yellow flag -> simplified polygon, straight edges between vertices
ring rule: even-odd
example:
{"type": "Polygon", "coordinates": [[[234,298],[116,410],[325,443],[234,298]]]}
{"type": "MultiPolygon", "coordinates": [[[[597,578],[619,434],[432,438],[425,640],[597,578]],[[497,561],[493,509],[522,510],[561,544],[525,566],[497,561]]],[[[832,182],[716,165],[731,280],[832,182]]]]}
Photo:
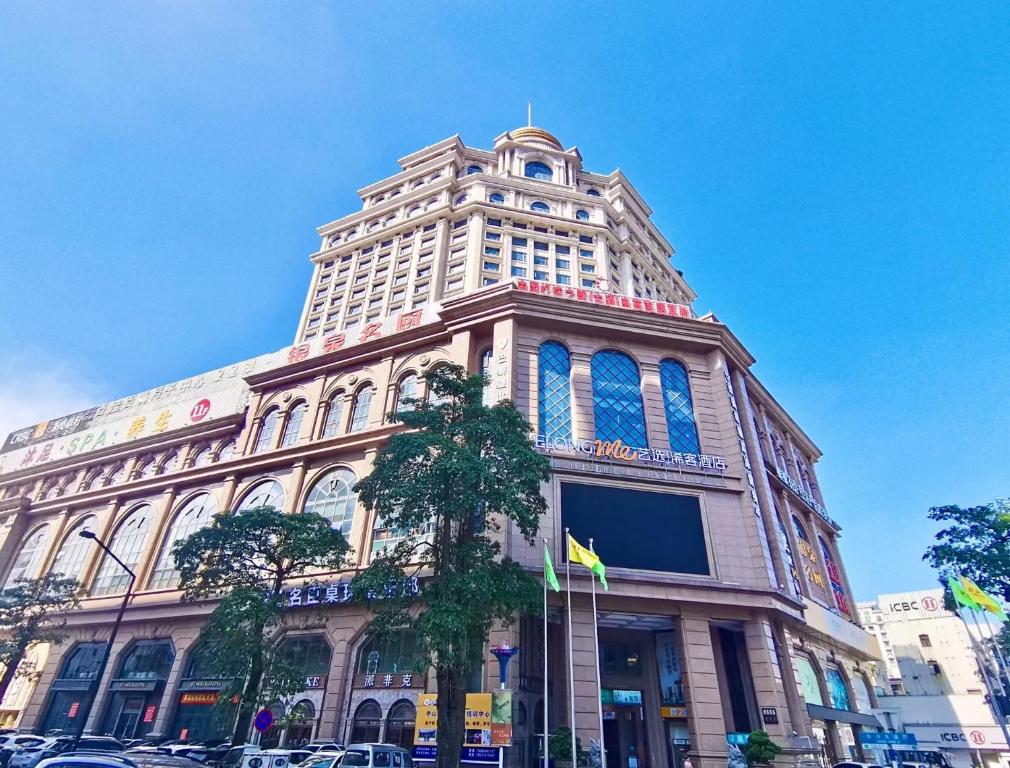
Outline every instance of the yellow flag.
{"type": "Polygon", "coordinates": [[[569,562],[580,563],[588,568],[599,577],[601,584],[605,590],[608,590],[608,584],[606,580],[606,570],[598,555],[581,545],[568,533],[568,556],[569,562]]]}
{"type": "Polygon", "coordinates": [[[1001,605],[988,594],[979,587],[969,578],[961,575],[960,580],[967,596],[984,609],[994,614],[1001,619],[1005,619],[1005,614],[1001,605]]]}

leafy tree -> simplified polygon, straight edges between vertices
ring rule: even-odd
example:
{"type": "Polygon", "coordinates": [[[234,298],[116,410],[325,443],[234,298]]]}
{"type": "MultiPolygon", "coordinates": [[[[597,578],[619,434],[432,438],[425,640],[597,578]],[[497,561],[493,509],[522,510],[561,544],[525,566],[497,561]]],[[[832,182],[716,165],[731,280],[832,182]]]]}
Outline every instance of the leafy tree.
{"type": "Polygon", "coordinates": [[[362,504],[404,537],[398,544],[374,558],[372,564],[351,582],[354,597],[374,601],[373,634],[381,636],[413,631],[422,665],[434,666],[438,692],[437,768],[458,767],[464,736],[464,707],[467,682],[481,667],[485,640],[494,623],[509,624],[519,612],[539,612],[540,585],[518,563],[500,555],[503,529],[511,524],[532,544],[547,505],[540,488],[549,477],[549,462],[532,447],[529,424],[510,401],[491,406],[483,403],[484,379],[452,364],[425,375],[434,396],[427,401],[410,400],[393,418],[409,428],[392,436],[376,457],[371,473],[356,485],[362,504]],[[420,573],[424,576],[421,598],[412,600],[409,580],[420,573]]]}
{"type": "Polygon", "coordinates": [[[248,734],[253,714],[259,706],[284,700],[304,688],[304,679],[275,643],[276,632],[283,622],[284,603],[282,593],[286,583],[308,572],[334,570],[344,566],[349,547],[343,535],[324,518],[314,513],[288,515],[267,506],[236,514],[218,513],[210,525],[175,544],[173,553],[186,600],[220,598],[199,636],[207,664],[222,676],[235,680],[219,696],[221,703],[236,699],[240,710],[232,742],[241,744],[248,734]]]}
{"type": "Polygon", "coordinates": [[[755,730],[749,736],[743,751],[749,765],[763,765],[770,764],[778,754],[783,751],[779,745],[772,741],[767,732],[760,730],[755,730]]]}
{"type": "Polygon", "coordinates": [[[79,606],[79,586],[76,580],[50,574],[39,579],[18,579],[14,586],[0,592],[0,665],[4,666],[0,678],[0,701],[16,677],[32,675],[35,671],[22,668],[21,663],[29,650],[42,643],[59,643],[64,638],[61,630],[65,623],[65,613],[79,606]]]}
{"type": "Polygon", "coordinates": [[[1010,602],[1010,502],[1004,499],[978,506],[965,508],[955,505],[950,505],[930,508],[928,519],[946,524],[935,536],[937,543],[929,547],[923,558],[940,573],[942,585],[946,586],[946,577],[962,574],[970,578],[984,590],[1010,602]]]}

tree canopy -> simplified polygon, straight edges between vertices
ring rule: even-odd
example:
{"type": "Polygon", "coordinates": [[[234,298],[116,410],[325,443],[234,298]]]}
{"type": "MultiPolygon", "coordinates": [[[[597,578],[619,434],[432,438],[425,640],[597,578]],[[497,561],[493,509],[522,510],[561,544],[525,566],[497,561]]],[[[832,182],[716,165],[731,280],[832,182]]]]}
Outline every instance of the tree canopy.
{"type": "Polygon", "coordinates": [[[509,400],[490,406],[484,402],[485,379],[450,364],[425,375],[432,396],[428,400],[408,399],[391,418],[404,424],[408,430],[394,434],[376,456],[371,473],[356,485],[362,505],[375,513],[390,543],[384,550],[377,547],[371,565],[352,581],[352,592],[357,598],[374,601],[373,635],[413,631],[422,662],[435,668],[438,690],[438,767],[458,765],[463,736],[463,706],[466,683],[481,666],[485,640],[495,623],[511,623],[518,613],[540,611],[540,584],[502,551],[502,542],[510,525],[532,544],[547,505],[540,488],[550,475],[549,461],[535,450],[530,440],[531,426],[509,400]],[[410,578],[422,575],[423,590],[418,600],[411,600],[410,578]]]}
{"type": "Polygon", "coordinates": [[[247,737],[252,716],[258,707],[283,701],[304,689],[304,676],[288,661],[276,639],[284,617],[283,588],[288,581],[315,572],[335,570],[345,566],[349,547],[343,535],[321,516],[313,513],[288,515],[267,506],[237,513],[216,514],[211,525],[176,543],[173,554],[186,600],[221,598],[199,635],[204,663],[222,677],[233,680],[219,695],[222,706],[236,697],[240,711],[233,738],[237,744],[247,737]]]}
{"type": "Polygon", "coordinates": [[[938,571],[944,586],[948,576],[966,575],[984,590],[1006,601],[1010,601],[1010,502],[1003,499],[972,507],[949,505],[930,508],[928,519],[946,524],[935,536],[937,543],[929,547],[923,558],[938,571]]]}

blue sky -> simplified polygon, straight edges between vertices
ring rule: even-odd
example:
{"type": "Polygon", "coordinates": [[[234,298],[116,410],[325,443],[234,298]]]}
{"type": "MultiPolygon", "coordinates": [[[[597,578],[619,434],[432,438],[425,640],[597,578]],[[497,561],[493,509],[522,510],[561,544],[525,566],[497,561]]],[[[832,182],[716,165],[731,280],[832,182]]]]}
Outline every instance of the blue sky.
{"type": "Polygon", "coordinates": [[[494,135],[525,122],[526,98],[534,99],[534,121],[581,150],[587,168],[605,173],[620,166],[654,209],[654,221],[677,248],[676,263],[700,295],[696,309],[716,311],[759,359],[755,372],[825,452],[818,469],[831,514],[843,524],[842,550],[858,597],[935,585],[920,557],[933,532],[924,514],[933,503],[978,503],[1006,494],[1010,477],[1008,194],[1010,170],[1010,8],[1002,4],[630,3],[618,14],[613,3],[208,3],[183,1],[158,3],[3,3],[0,8],[0,424],[3,431],[281,347],[292,340],[317,241],[313,228],[357,208],[356,189],[396,171],[395,158],[458,132],[466,143],[489,148],[494,135]]]}

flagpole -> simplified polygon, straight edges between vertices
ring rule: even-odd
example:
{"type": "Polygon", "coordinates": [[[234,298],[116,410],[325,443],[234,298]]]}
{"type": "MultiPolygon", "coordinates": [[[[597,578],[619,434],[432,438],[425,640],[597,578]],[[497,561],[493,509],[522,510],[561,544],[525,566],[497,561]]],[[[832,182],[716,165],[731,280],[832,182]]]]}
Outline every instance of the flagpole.
{"type": "MultiPolygon", "coordinates": [[[[602,768],[606,768],[606,755],[604,744],[601,677],[599,657],[600,653],[599,646],[597,612],[595,589],[596,575],[590,572],[590,579],[592,591],[593,624],[594,632],[594,655],[596,662],[597,699],[598,709],[600,741],[599,743],[602,768]]],[[[593,543],[593,538],[589,538],[589,550],[595,554],[593,543]]]]}
{"type": "Polygon", "coordinates": [[[567,608],[568,651],[569,671],[569,696],[570,700],[572,767],[577,768],[577,741],[575,723],[575,694],[574,673],[572,619],[570,574],[571,566],[571,558],[568,554],[569,528],[565,527],[567,608]]]}
{"type": "MultiPolygon", "coordinates": [[[[548,608],[547,604],[548,592],[547,576],[545,567],[544,584],[544,684],[543,688],[544,702],[543,732],[544,736],[543,745],[543,760],[544,768],[549,768],[549,730],[548,726],[549,714],[548,683],[548,608]]],[[[546,537],[543,540],[545,553],[548,545],[546,537]]]]}
{"type": "MultiPolygon", "coordinates": [[[[979,645],[970,629],[962,611],[957,611],[968,634],[979,668],[982,674],[984,684],[989,695],[990,707],[993,715],[1000,727],[1006,743],[1010,746],[1010,734],[1007,729],[1006,720],[1000,712],[999,704],[997,700],[984,657],[980,653],[979,645]]],[[[973,621],[978,628],[977,618],[973,609],[968,609],[972,612],[973,621]]]]}
{"type": "Polygon", "coordinates": [[[994,653],[1000,669],[999,681],[1002,688],[1003,680],[1003,675],[1009,674],[1007,668],[1006,660],[1003,654],[998,641],[998,635],[994,633],[988,618],[988,612],[984,612],[983,616],[988,635],[989,646],[994,653]]]}

